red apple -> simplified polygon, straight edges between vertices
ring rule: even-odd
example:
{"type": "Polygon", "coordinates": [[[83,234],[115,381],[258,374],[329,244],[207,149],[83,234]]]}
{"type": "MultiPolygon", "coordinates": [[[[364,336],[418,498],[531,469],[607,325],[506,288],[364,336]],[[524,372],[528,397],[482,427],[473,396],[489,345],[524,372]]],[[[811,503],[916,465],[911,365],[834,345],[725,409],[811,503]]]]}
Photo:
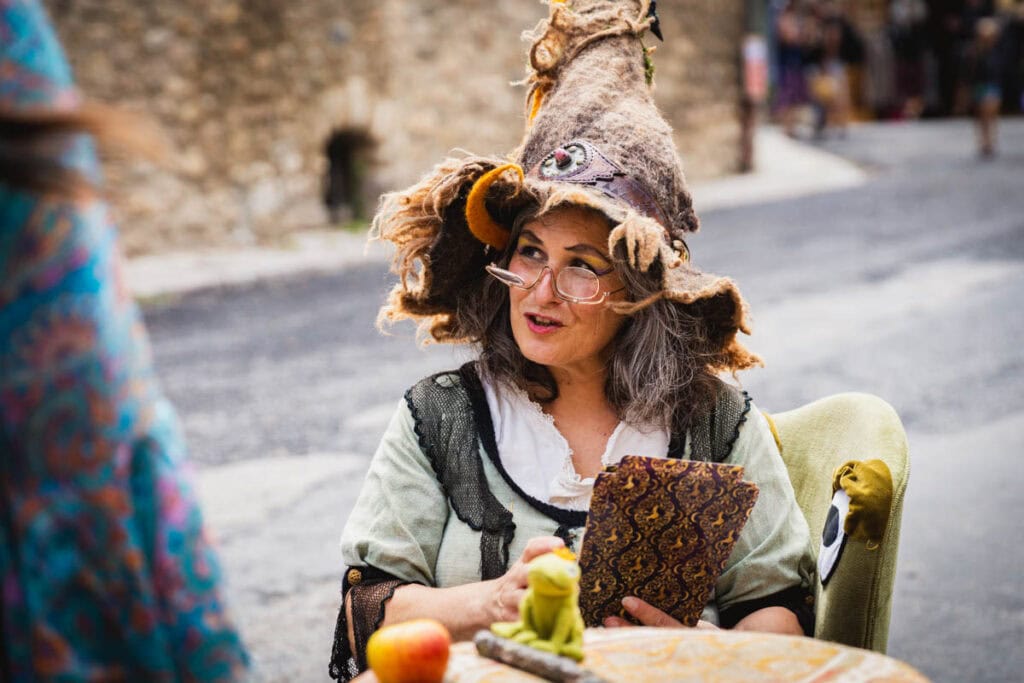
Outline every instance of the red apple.
{"type": "Polygon", "coordinates": [[[446,627],[438,621],[431,619],[416,619],[381,628],[372,635],[367,644],[367,663],[382,683],[440,683],[444,676],[448,660],[451,637],[446,627]]]}

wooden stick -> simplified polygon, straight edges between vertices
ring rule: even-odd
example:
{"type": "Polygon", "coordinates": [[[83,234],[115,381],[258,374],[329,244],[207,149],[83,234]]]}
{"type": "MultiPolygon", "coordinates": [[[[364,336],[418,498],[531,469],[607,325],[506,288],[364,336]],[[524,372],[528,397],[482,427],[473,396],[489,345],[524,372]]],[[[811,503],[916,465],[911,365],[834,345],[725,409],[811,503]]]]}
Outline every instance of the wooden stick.
{"type": "Polygon", "coordinates": [[[474,642],[480,655],[493,659],[507,665],[557,683],[609,683],[569,658],[559,656],[521,644],[509,639],[499,637],[486,630],[480,630],[475,635],[474,642]]]}

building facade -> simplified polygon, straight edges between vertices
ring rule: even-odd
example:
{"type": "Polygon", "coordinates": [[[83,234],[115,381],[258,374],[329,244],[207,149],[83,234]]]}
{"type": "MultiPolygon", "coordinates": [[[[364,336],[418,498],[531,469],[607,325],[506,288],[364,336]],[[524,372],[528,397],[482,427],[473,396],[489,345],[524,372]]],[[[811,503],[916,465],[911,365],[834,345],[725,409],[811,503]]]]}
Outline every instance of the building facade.
{"type": "MultiPolygon", "coordinates": [[[[170,143],[169,159],[159,164],[114,159],[107,167],[108,188],[130,253],[279,240],[293,231],[369,217],[380,192],[410,185],[451,150],[462,149],[485,154],[504,154],[516,147],[523,129],[523,88],[510,85],[525,76],[525,45],[518,34],[544,17],[547,8],[535,0],[306,0],[180,0],[172,4],[147,0],[46,0],[86,97],[154,118],[170,143]]],[[[743,1],[660,0],[658,7],[666,42],[656,47],[655,98],[674,127],[689,177],[708,177],[736,170],[739,162],[740,47],[745,23],[743,1]]]]}

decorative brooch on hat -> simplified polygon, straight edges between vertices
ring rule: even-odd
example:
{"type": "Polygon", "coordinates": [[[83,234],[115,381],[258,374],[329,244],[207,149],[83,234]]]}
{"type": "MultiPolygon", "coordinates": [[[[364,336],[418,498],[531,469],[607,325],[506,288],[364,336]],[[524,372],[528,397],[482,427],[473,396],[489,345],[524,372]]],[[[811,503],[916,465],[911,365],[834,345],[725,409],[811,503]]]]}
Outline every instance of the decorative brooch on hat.
{"type": "Polygon", "coordinates": [[[528,177],[536,177],[546,180],[581,184],[595,187],[610,198],[618,199],[662,225],[668,225],[668,217],[651,192],[640,182],[628,176],[619,166],[602,154],[595,146],[584,140],[575,140],[553,151],[528,173],[528,177]]]}

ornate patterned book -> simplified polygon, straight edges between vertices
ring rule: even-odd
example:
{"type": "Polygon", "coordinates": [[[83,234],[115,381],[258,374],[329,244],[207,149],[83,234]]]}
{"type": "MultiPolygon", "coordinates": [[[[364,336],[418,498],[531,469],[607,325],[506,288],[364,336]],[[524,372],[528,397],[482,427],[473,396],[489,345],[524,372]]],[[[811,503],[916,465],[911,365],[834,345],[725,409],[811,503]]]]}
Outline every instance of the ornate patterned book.
{"type": "Polygon", "coordinates": [[[632,594],[668,613],[688,627],[696,624],[758,497],[757,485],[742,480],[742,466],[682,460],[627,456],[617,465],[597,475],[579,561],[581,569],[580,605],[586,626],[600,626],[606,617],[616,615],[635,622],[621,606],[621,599],[632,594]]]}

